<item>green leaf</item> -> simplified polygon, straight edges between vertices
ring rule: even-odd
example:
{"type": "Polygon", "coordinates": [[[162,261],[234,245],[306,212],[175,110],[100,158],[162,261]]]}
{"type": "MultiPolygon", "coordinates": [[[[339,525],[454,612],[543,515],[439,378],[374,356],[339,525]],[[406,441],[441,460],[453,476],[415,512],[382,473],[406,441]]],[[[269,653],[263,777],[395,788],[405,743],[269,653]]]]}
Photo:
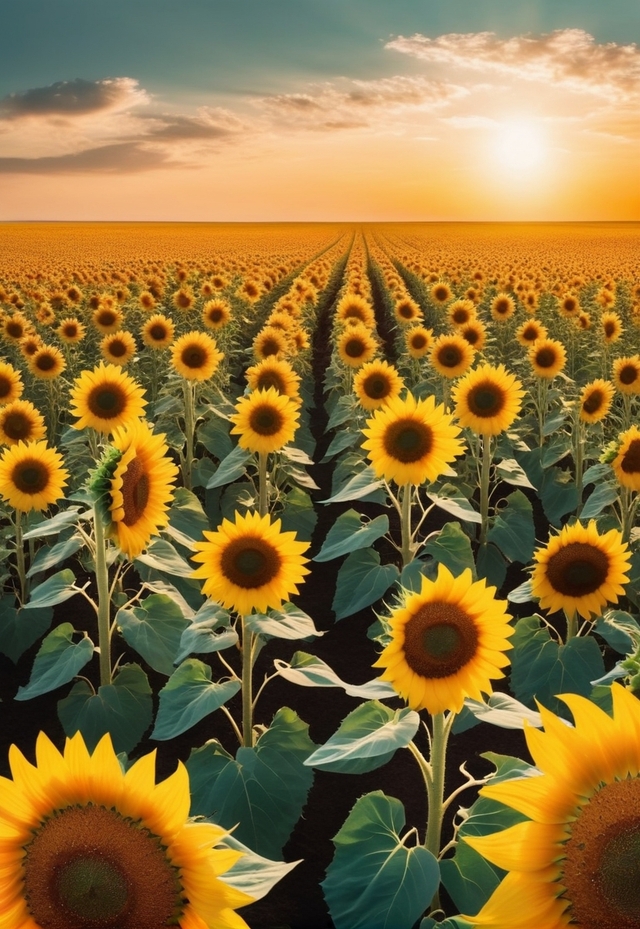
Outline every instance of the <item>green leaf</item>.
{"type": "Polygon", "coordinates": [[[196,659],[187,659],[179,666],[159,693],[159,707],[155,725],[151,738],[158,740],[170,739],[184,732],[224,704],[239,691],[241,684],[236,680],[229,680],[222,683],[213,683],[211,667],[196,659]]]}
{"type": "Polygon", "coordinates": [[[438,492],[432,491],[427,493],[427,497],[440,508],[456,517],[465,521],[479,523],[481,522],[481,514],[475,510],[469,500],[459,492],[460,491],[451,484],[446,483],[439,488],[438,492]]]}
{"type": "Polygon", "coordinates": [[[171,543],[161,537],[155,537],[150,542],[145,553],[140,554],[135,560],[134,564],[141,563],[163,573],[176,577],[191,578],[196,567],[191,565],[182,557],[171,543]]]}
{"type": "Polygon", "coordinates": [[[126,642],[155,670],[168,676],[174,672],[174,662],[181,646],[181,636],[190,623],[184,617],[180,608],[169,596],[162,594],[152,594],[143,601],[140,606],[129,609],[120,609],[116,616],[116,623],[119,627],[126,642]]]}
{"type": "Polygon", "coordinates": [[[338,402],[330,414],[326,429],[327,432],[337,427],[350,420],[353,421],[354,415],[358,406],[352,393],[339,398],[338,402]]]}
{"type": "Polygon", "coordinates": [[[57,535],[61,530],[75,524],[81,507],[71,506],[59,512],[54,516],[50,518],[42,520],[23,534],[23,540],[36,539],[40,539],[52,535],[57,535]]]}
{"type": "Polygon", "coordinates": [[[199,442],[219,461],[224,460],[232,451],[234,446],[230,436],[230,431],[231,423],[214,414],[206,421],[200,424],[197,428],[197,437],[199,442]]]}
{"type": "Polygon", "coordinates": [[[618,487],[612,482],[605,482],[596,486],[585,502],[580,515],[580,519],[590,519],[596,517],[607,507],[617,499],[618,495],[618,487]]]}
{"type": "Polygon", "coordinates": [[[71,569],[64,569],[46,580],[31,591],[29,602],[24,605],[23,609],[31,609],[52,606],[61,603],[74,596],[79,591],[72,586],[75,582],[75,575],[71,569]]]}
{"type": "Polygon", "coordinates": [[[507,565],[504,556],[495,545],[488,543],[484,543],[479,547],[477,559],[477,573],[480,578],[485,578],[488,584],[494,586],[500,590],[505,580],[507,571],[507,565]]]}
{"type": "Polygon", "coordinates": [[[476,570],[470,541],[458,522],[448,521],[437,534],[431,537],[424,547],[424,552],[432,556],[436,562],[444,564],[454,576],[459,576],[467,567],[471,570],[473,579],[476,580],[476,570]]]}
{"type": "Polygon", "coordinates": [[[533,594],[532,583],[530,579],[521,584],[508,594],[507,598],[510,602],[519,603],[525,603],[530,602],[534,599],[533,594]]]}
{"type": "Polygon", "coordinates": [[[355,444],[361,437],[361,433],[347,430],[340,430],[332,439],[326,452],[320,463],[325,463],[331,460],[336,455],[355,444]]]}
{"type": "Polygon", "coordinates": [[[596,484],[605,477],[610,476],[612,470],[610,464],[604,463],[597,463],[587,468],[583,475],[583,486],[592,483],[596,484]]]}
{"type": "Polygon", "coordinates": [[[311,540],[318,517],[312,499],[307,492],[298,487],[292,487],[282,500],[283,508],[278,514],[281,520],[282,531],[296,531],[298,540],[311,540]]]}
{"type": "Polygon", "coordinates": [[[558,526],[562,517],[576,509],[578,502],[578,493],[577,488],[569,473],[557,467],[551,467],[545,470],[540,492],[540,496],[545,514],[554,526],[558,526]]]}
{"type": "Polygon", "coordinates": [[[224,874],[221,879],[227,884],[251,896],[254,901],[261,899],[269,893],[276,884],[296,867],[302,860],[290,862],[275,861],[260,855],[229,834],[222,839],[219,845],[242,853],[242,857],[228,870],[224,874]]]}
{"type": "Polygon", "coordinates": [[[225,828],[234,828],[234,837],[261,855],[274,859],[280,858],[285,844],[304,807],[313,779],[313,771],[303,764],[315,746],[308,736],[308,727],[293,710],[285,707],[277,712],[270,727],[260,738],[255,748],[239,748],[235,760],[214,739],[192,753],[186,764],[189,774],[192,799],[191,814],[209,817],[225,828]]]}
{"type": "Polygon", "coordinates": [[[207,489],[222,486],[235,480],[244,474],[246,465],[252,456],[250,452],[243,449],[238,445],[222,460],[219,466],[207,485],[207,489]]]}
{"type": "Polygon", "coordinates": [[[531,559],[535,546],[535,532],[532,505],[522,491],[517,490],[507,497],[507,505],[498,512],[488,533],[487,539],[498,547],[509,560],[527,564],[531,559]]]}
{"type": "Polygon", "coordinates": [[[373,549],[355,551],[348,556],[338,572],[335,595],[332,606],[338,620],[350,615],[370,605],[381,598],[399,576],[397,565],[391,564],[380,566],[380,555],[373,549]]]}
{"type": "Polygon", "coordinates": [[[307,759],[306,764],[326,770],[345,773],[365,773],[386,764],[393,756],[397,749],[406,747],[417,731],[420,719],[416,712],[407,708],[393,711],[375,699],[360,705],[345,718],[334,735],[307,759]]]}
{"type": "Polygon", "coordinates": [[[238,641],[238,636],[236,630],[229,628],[230,614],[215,602],[207,600],[193,618],[190,624],[183,631],[180,640],[178,653],[174,659],[174,665],[177,665],[190,655],[216,652],[235,645],[238,641]]]}
{"type": "Polygon", "coordinates": [[[264,636],[292,640],[303,639],[320,636],[324,633],[316,629],[311,617],[293,604],[288,602],[283,604],[281,610],[272,610],[267,614],[252,613],[246,616],[244,620],[246,626],[253,632],[264,636]]]}
{"type": "Polygon", "coordinates": [[[89,750],[93,750],[102,736],[109,731],[116,753],[130,753],[138,744],[151,723],[153,714],[152,693],[146,674],[138,664],[125,664],[120,667],[111,684],[100,686],[96,694],[87,681],[81,680],[74,685],[68,696],[58,702],[58,715],[66,735],[70,737],[79,729],[89,750]]]}
{"type": "Polygon", "coordinates": [[[48,634],[43,641],[35,658],[29,682],[26,686],[19,687],[15,699],[20,701],[30,699],[53,690],[70,681],[91,658],[94,651],[94,644],[86,635],[77,643],[73,643],[74,627],[69,623],[63,623],[48,634]]]}
{"type": "Polygon", "coordinates": [[[507,483],[516,486],[523,486],[532,489],[536,489],[530,481],[521,465],[513,458],[507,458],[496,464],[496,471],[500,478],[507,483]]]}
{"type": "Polygon", "coordinates": [[[599,617],[594,627],[594,632],[598,633],[608,644],[618,652],[625,655],[635,650],[634,640],[640,642],[640,626],[635,618],[627,612],[618,610],[607,610],[603,616],[599,617]]]}
{"type": "Polygon", "coordinates": [[[15,664],[23,653],[50,627],[53,617],[53,609],[49,607],[44,607],[37,609],[30,609],[28,614],[23,615],[23,608],[16,609],[14,597],[10,595],[5,595],[0,600],[0,651],[8,657],[15,664]]]}
{"type": "Polygon", "coordinates": [[[406,564],[402,569],[398,583],[403,589],[413,592],[419,592],[422,587],[422,581],[425,576],[435,580],[437,568],[436,561],[431,559],[425,560],[419,558],[415,558],[406,564]]]}
{"type": "Polygon", "coordinates": [[[316,656],[300,651],[294,653],[290,664],[280,659],[273,659],[278,674],[291,682],[302,686],[321,687],[340,687],[350,696],[368,699],[386,699],[397,696],[397,693],[389,683],[378,678],[361,685],[353,685],[342,681],[336,673],[321,659],[316,656]]]}
{"type": "Polygon", "coordinates": [[[535,706],[534,698],[557,714],[567,719],[569,712],[566,706],[554,696],[563,693],[575,693],[588,697],[592,688],[591,682],[602,677],[605,672],[602,656],[594,637],[574,637],[565,645],[561,645],[551,638],[549,631],[538,616],[528,616],[517,621],[515,634],[510,640],[514,646],[510,654],[512,666],[511,687],[516,698],[531,707],[535,706]]]}
{"type": "Polygon", "coordinates": [[[336,851],[322,886],[335,929],[410,929],[428,907],[439,884],[439,869],[437,859],[423,846],[408,847],[400,835],[407,819],[401,801],[376,791],[359,798],[333,841],[336,851]]]}
{"type": "Polygon", "coordinates": [[[367,522],[363,522],[363,516],[352,508],[340,515],[329,531],[320,551],[312,560],[319,562],[328,561],[357,550],[369,547],[378,539],[385,535],[389,528],[389,521],[387,515],[381,515],[367,522]]]}
{"type": "Polygon", "coordinates": [[[83,543],[82,539],[79,534],[74,534],[69,538],[58,542],[52,546],[44,545],[38,549],[28,571],[26,576],[30,577],[46,571],[68,558],[76,552],[82,547],[83,543]]]}
{"type": "Polygon", "coordinates": [[[382,487],[382,482],[376,476],[372,467],[368,466],[357,474],[349,478],[345,484],[335,493],[329,498],[318,502],[325,504],[350,501],[360,499],[366,496],[370,493],[382,487]]]}
{"type": "Polygon", "coordinates": [[[180,542],[182,536],[185,541],[202,541],[203,531],[209,529],[209,522],[200,502],[196,495],[191,491],[183,487],[175,489],[173,501],[169,511],[169,525],[166,530],[175,539],[180,542]]]}
{"type": "Polygon", "coordinates": [[[478,720],[509,729],[523,729],[525,720],[529,725],[539,728],[542,726],[542,721],[539,713],[527,707],[507,694],[497,692],[490,695],[485,703],[473,700],[469,698],[465,699],[464,705],[478,720]]]}

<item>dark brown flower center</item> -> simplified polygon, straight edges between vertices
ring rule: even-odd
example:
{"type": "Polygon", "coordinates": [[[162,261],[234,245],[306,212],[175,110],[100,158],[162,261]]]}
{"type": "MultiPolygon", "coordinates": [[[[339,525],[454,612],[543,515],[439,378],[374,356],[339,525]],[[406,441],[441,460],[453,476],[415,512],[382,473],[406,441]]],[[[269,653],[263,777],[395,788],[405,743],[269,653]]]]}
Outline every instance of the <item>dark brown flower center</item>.
{"type": "Polygon", "coordinates": [[[37,369],[44,372],[47,372],[55,369],[57,362],[56,358],[53,354],[46,352],[41,352],[34,360],[34,364],[37,369]]]}
{"type": "Polygon", "coordinates": [[[163,341],[167,336],[167,330],[165,326],[161,323],[156,323],[151,326],[149,330],[149,334],[152,339],[156,341],[163,341]]]}
{"type": "Polygon", "coordinates": [[[367,376],[362,383],[362,388],[367,397],[376,400],[382,399],[391,393],[391,383],[388,377],[381,373],[374,373],[367,376]]]}
{"type": "Polygon", "coordinates": [[[10,338],[20,340],[23,336],[25,331],[23,324],[16,320],[9,320],[5,326],[5,333],[10,338]]]}
{"type": "Polygon", "coordinates": [[[504,315],[508,313],[511,308],[511,303],[505,298],[496,300],[493,306],[494,312],[499,315],[504,315]]]}
{"type": "Polygon", "coordinates": [[[278,574],[281,564],[281,559],[276,549],[265,540],[258,537],[248,537],[244,536],[231,541],[222,552],[221,561],[221,571],[229,581],[239,587],[246,589],[254,589],[270,583],[278,574]]]}
{"type": "Polygon", "coordinates": [[[263,357],[267,357],[272,355],[276,355],[282,350],[282,346],[274,337],[267,337],[261,344],[260,351],[263,357]]]}
{"type": "Polygon", "coordinates": [[[127,526],[135,525],[144,514],[148,503],[150,487],[149,477],[140,459],[136,457],[129,462],[123,476],[123,483],[122,488],[124,515],[122,521],[127,526]]]}
{"type": "Polygon", "coordinates": [[[490,380],[485,380],[472,387],[467,396],[467,404],[471,413],[478,417],[490,418],[497,415],[504,407],[506,398],[505,394],[501,387],[490,380]]]}
{"type": "Polygon", "coordinates": [[[281,413],[278,409],[267,403],[254,407],[249,418],[249,425],[252,430],[259,435],[264,436],[272,436],[278,433],[283,425],[283,418],[281,413]]]}
{"type": "Polygon", "coordinates": [[[605,582],[609,569],[609,560],[605,552],[590,543],[574,542],[560,548],[547,562],[546,571],[547,579],[554,590],[563,595],[573,597],[583,597],[595,592],[605,582]]]}
{"type": "Polygon", "coordinates": [[[471,346],[476,345],[480,338],[480,332],[472,327],[467,328],[461,333],[463,337],[471,346]]]}
{"type": "Polygon", "coordinates": [[[577,302],[572,298],[566,298],[563,303],[563,308],[566,313],[573,313],[577,308],[577,302]]]}
{"type": "Polygon", "coordinates": [[[433,295],[434,299],[438,302],[445,302],[449,297],[449,289],[445,286],[439,286],[433,289],[433,295]]]}
{"type": "Polygon", "coordinates": [[[2,427],[4,432],[9,439],[16,441],[28,441],[33,431],[35,423],[33,419],[26,414],[20,411],[15,411],[7,413],[2,421],[2,427]]]}
{"type": "Polygon", "coordinates": [[[274,371],[262,372],[257,378],[256,389],[267,390],[270,388],[274,388],[281,394],[285,394],[285,386],[279,375],[274,371]]]}
{"type": "Polygon", "coordinates": [[[405,319],[412,319],[416,315],[414,307],[408,303],[403,303],[398,306],[397,311],[399,316],[405,319]]]}
{"type": "Polygon", "coordinates": [[[176,924],[184,908],[179,872],[170,862],[160,839],[139,823],[124,818],[115,810],[89,804],[56,811],[44,821],[26,847],[23,860],[24,894],[30,916],[43,929],[153,929],[176,924]]]}
{"type": "Polygon", "coordinates": [[[416,333],[411,336],[411,346],[416,350],[420,350],[424,348],[427,344],[427,339],[423,333],[416,333]]]}
{"type": "Polygon", "coordinates": [[[209,310],[207,315],[210,322],[214,323],[218,323],[224,319],[224,313],[222,309],[216,307],[209,310]]]}
{"type": "Polygon", "coordinates": [[[107,309],[100,311],[96,319],[97,323],[102,326],[107,327],[113,326],[117,320],[117,314],[111,310],[107,309]]]}
{"type": "Polygon", "coordinates": [[[1,374],[0,375],[0,399],[11,395],[13,388],[13,381],[9,378],[1,374]]]}
{"type": "Polygon", "coordinates": [[[63,335],[67,338],[75,338],[78,334],[78,327],[76,323],[68,323],[63,326],[63,335]]]}
{"type": "Polygon", "coordinates": [[[563,864],[562,884],[567,888],[564,895],[570,902],[569,912],[576,923],[585,929],[637,929],[640,922],[640,780],[635,777],[607,784],[597,791],[581,810],[577,819],[571,826],[571,835],[564,849],[566,858],[563,864]]]}
{"type": "Polygon", "coordinates": [[[87,399],[87,406],[93,415],[102,419],[109,419],[117,417],[126,409],[127,398],[123,390],[116,384],[102,384],[95,387],[90,393],[87,399]]]}
{"type": "Polygon", "coordinates": [[[466,612],[456,605],[445,602],[434,602],[425,604],[409,619],[404,628],[404,654],[406,662],[415,673],[427,678],[443,678],[455,674],[475,656],[479,639],[477,629],[473,621],[466,612]]]}
{"type": "Polygon", "coordinates": [[[554,349],[550,347],[543,347],[536,352],[535,359],[536,364],[541,368],[551,368],[557,363],[557,355],[554,349]]]}
{"type": "Polygon", "coordinates": [[[114,357],[120,357],[124,356],[127,352],[127,346],[124,341],[119,339],[115,339],[110,342],[108,346],[108,350],[110,354],[114,357]]]}
{"type": "Polygon", "coordinates": [[[463,356],[462,352],[459,346],[453,345],[446,345],[439,349],[437,355],[438,362],[444,367],[451,368],[457,367],[462,362],[463,356]]]}
{"type": "Polygon", "coordinates": [[[45,463],[35,458],[26,458],[16,465],[13,471],[12,476],[13,483],[21,493],[34,495],[40,493],[46,489],[49,483],[50,477],[50,473],[48,468],[45,463]]]}
{"type": "Polygon", "coordinates": [[[179,308],[184,309],[188,309],[191,305],[192,301],[190,295],[182,291],[179,291],[176,297],[176,304],[179,308]]]}
{"type": "Polygon", "coordinates": [[[344,351],[347,356],[351,358],[360,358],[366,351],[367,347],[365,341],[357,337],[352,337],[345,342],[344,351]]]}
{"type": "Polygon", "coordinates": [[[639,374],[638,368],[633,364],[627,364],[622,366],[619,372],[619,379],[621,383],[627,386],[633,384],[638,380],[639,374]]]}
{"type": "Polygon", "coordinates": [[[635,438],[631,441],[628,448],[623,457],[620,466],[623,472],[630,474],[635,474],[640,473],[640,439],[635,438]]]}
{"type": "Polygon", "coordinates": [[[457,324],[463,324],[468,322],[470,315],[467,309],[461,308],[457,308],[452,314],[452,321],[457,324]]]}
{"type": "Polygon", "coordinates": [[[601,408],[605,400],[604,394],[601,389],[595,387],[585,399],[582,407],[584,412],[591,415],[597,413],[601,408]]]}
{"type": "Polygon", "coordinates": [[[197,344],[192,344],[185,347],[182,352],[180,357],[183,364],[190,369],[199,369],[204,366],[208,358],[208,354],[205,348],[197,344]]]}
{"type": "Polygon", "coordinates": [[[431,450],[433,443],[433,434],[431,429],[428,425],[410,418],[402,418],[390,424],[385,431],[383,441],[384,450],[388,456],[403,463],[411,463],[422,460],[431,450]]]}
{"type": "Polygon", "coordinates": [[[611,337],[615,333],[617,329],[616,323],[612,320],[607,320],[604,325],[604,332],[607,337],[611,337]]]}
{"type": "Polygon", "coordinates": [[[522,332],[522,336],[526,341],[533,342],[539,337],[539,331],[538,327],[533,324],[528,324],[522,332]]]}

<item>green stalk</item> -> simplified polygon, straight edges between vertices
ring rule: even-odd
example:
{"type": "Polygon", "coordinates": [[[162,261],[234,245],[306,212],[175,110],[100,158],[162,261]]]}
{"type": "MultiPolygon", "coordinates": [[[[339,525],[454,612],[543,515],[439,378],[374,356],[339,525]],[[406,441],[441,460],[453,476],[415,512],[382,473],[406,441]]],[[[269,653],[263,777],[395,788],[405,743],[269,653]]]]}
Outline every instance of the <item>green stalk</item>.
{"type": "Polygon", "coordinates": [[[268,514],[268,493],[267,470],[268,453],[264,452],[258,452],[258,467],[259,493],[258,510],[261,517],[268,514]]]}
{"type": "Polygon", "coordinates": [[[489,494],[490,474],[492,459],[491,436],[485,433],[482,437],[482,452],[481,471],[480,494],[480,505],[481,521],[479,541],[481,546],[486,543],[488,528],[489,494]]]}
{"type": "MultiPolygon", "coordinates": [[[[450,712],[446,719],[444,713],[437,713],[432,716],[432,730],[430,764],[430,771],[431,777],[426,781],[428,800],[428,817],[425,846],[438,860],[441,850],[441,838],[444,810],[444,793],[447,745],[451,727],[455,714],[450,712]]],[[[437,890],[430,907],[434,910],[440,908],[439,894],[437,890]]]]}
{"type": "Polygon", "coordinates": [[[28,580],[26,576],[26,568],[23,537],[22,522],[22,511],[16,507],[15,529],[16,537],[15,541],[17,570],[20,584],[20,599],[21,605],[25,604],[28,598],[29,587],[28,580]]]}
{"type": "Polygon", "coordinates": [[[247,627],[244,618],[241,616],[242,644],[242,680],[241,684],[242,702],[242,734],[244,747],[253,747],[253,684],[252,680],[253,664],[253,654],[254,636],[247,627]]]}
{"type": "Polygon", "coordinates": [[[537,393],[538,407],[539,435],[539,446],[541,447],[544,443],[544,426],[548,388],[548,382],[546,378],[538,377],[537,393]]]}
{"type": "Polygon", "coordinates": [[[577,635],[578,631],[577,611],[569,612],[565,609],[566,625],[567,628],[565,644],[566,644],[577,635]]]}
{"type": "Polygon", "coordinates": [[[584,450],[585,438],[584,425],[577,414],[574,426],[574,452],[575,474],[575,481],[578,494],[578,505],[577,514],[579,517],[582,507],[583,473],[584,450]]]}
{"type": "Polygon", "coordinates": [[[104,527],[98,506],[94,506],[94,523],[96,548],[95,553],[95,571],[98,596],[98,639],[100,652],[99,656],[100,686],[110,685],[111,681],[111,667],[110,644],[111,635],[110,622],[110,600],[108,571],[106,559],[106,544],[104,527]]]}
{"type": "Polygon", "coordinates": [[[401,515],[401,542],[402,562],[404,567],[412,561],[414,555],[412,543],[411,522],[411,513],[412,491],[413,485],[410,483],[405,483],[402,488],[401,515]]]}
{"type": "Polygon", "coordinates": [[[195,423],[194,402],[194,387],[192,383],[186,379],[184,381],[185,432],[186,440],[186,454],[183,469],[183,482],[185,487],[190,490],[192,487],[192,468],[194,457],[195,423]]]}

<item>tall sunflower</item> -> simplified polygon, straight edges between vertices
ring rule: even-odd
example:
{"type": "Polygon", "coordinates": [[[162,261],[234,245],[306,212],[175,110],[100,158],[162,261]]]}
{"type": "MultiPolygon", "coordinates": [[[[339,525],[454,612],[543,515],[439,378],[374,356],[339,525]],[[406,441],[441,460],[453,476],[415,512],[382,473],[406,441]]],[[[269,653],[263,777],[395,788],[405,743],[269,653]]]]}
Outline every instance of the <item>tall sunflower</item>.
{"type": "Polygon", "coordinates": [[[107,433],[142,416],[147,402],[144,398],[144,391],[131,376],[121,370],[118,366],[106,365],[102,362],[92,371],[84,371],[75,380],[70,393],[71,404],[70,409],[72,414],[79,419],[74,428],[79,429],[91,427],[102,433],[107,433]]]}
{"type": "Polygon", "coordinates": [[[30,356],[28,363],[29,369],[37,378],[45,380],[52,380],[59,376],[66,367],[66,362],[62,353],[57,347],[44,345],[30,356]]]}
{"type": "Polygon", "coordinates": [[[534,342],[529,348],[528,357],[534,372],[539,377],[552,380],[564,367],[566,359],[566,351],[563,344],[559,341],[551,338],[542,338],[534,342]]]}
{"type": "Polygon", "coordinates": [[[632,395],[640,393],[640,355],[636,354],[635,355],[616,358],[613,363],[613,378],[616,389],[623,394],[632,395]]]}
{"type": "Polygon", "coordinates": [[[621,318],[616,312],[612,311],[602,313],[600,323],[602,330],[603,338],[606,343],[610,344],[618,340],[624,331],[621,318]]]}
{"type": "Polygon", "coordinates": [[[467,299],[459,299],[450,304],[447,310],[448,317],[452,325],[458,329],[475,320],[477,316],[476,306],[473,302],[467,299]]]}
{"type": "Polygon", "coordinates": [[[43,438],[46,432],[44,417],[30,401],[20,399],[0,407],[0,444],[14,445],[21,441],[26,442],[34,442],[43,438]]]}
{"type": "Polygon", "coordinates": [[[115,306],[101,305],[92,313],[92,322],[97,329],[104,334],[115,332],[121,327],[124,318],[121,310],[115,306]]]}
{"type": "Polygon", "coordinates": [[[224,355],[218,349],[215,339],[203,332],[191,331],[178,338],[173,344],[171,350],[171,361],[174,368],[180,375],[188,380],[197,381],[208,380],[215,373],[224,355]]]}
{"type": "Polygon", "coordinates": [[[413,325],[405,332],[405,342],[408,354],[412,357],[416,359],[422,358],[429,350],[433,337],[433,331],[421,325],[413,325]]]}
{"type": "Polygon", "coordinates": [[[121,366],[124,366],[130,362],[135,355],[137,346],[134,336],[129,332],[125,330],[118,330],[117,332],[105,335],[99,344],[99,348],[102,355],[106,362],[121,366]]]}
{"type": "Polygon", "coordinates": [[[569,614],[577,613],[585,619],[600,615],[606,603],[617,603],[619,595],[624,594],[624,586],[628,581],[631,554],[619,531],[614,528],[600,536],[593,519],[585,526],[578,522],[570,526],[564,526],[560,533],[550,538],[546,546],[535,551],[534,558],[536,563],[531,579],[533,596],[539,598],[541,607],[553,613],[563,609],[569,614]]]}
{"type": "MultiPolygon", "coordinates": [[[[620,435],[617,444],[617,453],[611,464],[617,479],[620,485],[635,491],[640,490],[640,429],[634,425],[620,435]]],[[[2,409],[0,409],[0,417],[2,414],[2,409]]]]}
{"type": "Polygon", "coordinates": [[[116,452],[109,450],[97,470],[92,481],[92,488],[103,513],[108,534],[130,559],[136,558],[168,521],[167,511],[173,496],[173,484],[179,469],[169,457],[164,434],[153,434],[151,426],[143,421],[138,420],[114,430],[111,442],[116,452]]]}
{"type": "Polygon", "coordinates": [[[422,311],[417,303],[412,299],[407,296],[396,301],[394,308],[394,314],[396,319],[400,324],[405,325],[413,324],[422,319],[423,315],[422,311]]]}
{"type": "Polygon", "coordinates": [[[75,317],[67,317],[61,320],[56,330],[59,338],[65,343],[72,344],[82,341],[86,334],[86,326],[75,317]]]}
{"type": "Polygon", "coordinates": [[[362,296],[355,294],[346,294],[339,302],[336,308],[336,318],[338,322],[345,324],[351,321],[356,321],[361,323],[370,328],[375,325],[375,313],[370,303],[362,296]]]}
{"type": "Polygon", "coordinates": [[[300,402],[299,391],[301,379],[287,360],[274,357],[269,357],[249,367],[245,373],[248,386],[250,390],[266,390],[273,387],[277,392],[300,402]]]}
{"type": "Polygon", "coordinates": [[[512,297],[504,292],[494,297],[490,309],[491,315],[494,320],[501,322],[506,320],[512,317],[515,311],[515,303],[512,297]]]}
{"type": "Polygon", "coordinates": [[[46,442],[19,442],[5,449],[0,458],[0,494],[9,504],[22,512],[28,512],[32,510],[44,510],[61,498],[69,473],[63,466],[62,456],[54,449],[47,447],[46,442]]]}
{"type": "Polygon", "coordinates": [[[162,314],[153,314],[143,325],[141,331],[141,336],[144,344],[148,347],[154,349],[160,349],[168,347],[174,340],[175,327],[173,321],[168,317],[162,314]]]}
{"type": "Polygon", "coordinates": [[[430,348],[429,353],[430,362],[436,371],[446,378],[456,378],[468,370],[473,362],[474,350],[467,340],[457,333],[444,334],[435,339],[430,348]]]}
{"type": "Polygon", "coordinates": [[[283,331],[270,326],[264,326],[256,336],[253,342],[253,352],[256,358],[260,360],[273,356],[280,358],[290,353],[291,348],[286,335],[283,331]]]}
{"type": "Polygon", "coordinates": [[[43,732],[37,737],[35,766],[29,763],[14,744],[9,751],[12,778],[3,780],[0,804],[0,891],[3,929],[99,929],[157,929],[163,925],[191,929],[246,929],[246,924],[234,910],[253,901],[219,879],[240,857],[239,853],[218,846],[226,833],[220,826],[187,819],[190,801],[188,775],[182,763],[163,783],[155,783],[155,752],[142,756],[124,773],[107,733],[90,754],[79,731],[60,752],[43,732]]]}
{"type": "Polygon", "coordinates": [[[256,512],[249,512],[244,516],[236,512],[234,522],[224,519],[216,532],[204,531],[206,541],[195,544],[196,555],[191,558],[202,565],[193,572],[194,577],[204,579],[203,593],[226,608],[245,615],[255,610],[262,613],[272,608],[279,609],[283,601],[293,593],[298,594],[298,585],[310,571],[304,566],[308,559],[302,555],[308,549],[308,543],[296,541],[296,532],[281,532],[281,520],[272,521],[268,515],[261,516],[256,512]]]}
{"type": "Polygon", "coordinates": [[[510,624],[506,601],[494,599],[496,587],[487,587],[485,579],[473,582],[470,568],[455,578],[443,564],[439,564],[436,581],[423,577],[420,592],[404,592],[404,600],[388,619],[391,640],[373,666],[385,668],[381,678],[388,681],[414,710],[426,709],[432,714],[450,711],[459,713],[466,697],[482,701],[482,693],[491,693],[491,679],[505,677],[501,669],[510,663],[504,653],[512,647],[508,640],[514,631],[510,624]]]}
{"type": "Polygon", "coordinates": [[[578,402],[580,407],[579,416],[581,421],[591,424],[601,421],[607,414],[611,406],[614,394],[614,387],[610,382],[602,379],[596,379],[583,386],[578,402]]]}
{"type": "Polygon", "coordinates": [[[383,360],[374,360],[363,365],[358,371],[354,378],[353,389],[362,407],[367,410],[374,410],[384,405],[391,399],[399,395],[404,386],[403,379],[398,373],[394,366],[383,360]]]}
{"type": "Polygon", "coordinates": [[[548,334],[548,330],[539,320],[532,318],[522,323],[515,331],[515,337],[520,344],[527,348],[540,339],[546,338],[548,334]]]}
{"type": "Polygon", "coordinates": [[[363,446],[377,476],[401,485],[409,483],[416,485],[436,480],[464,450],[464,444],[458,437],[461,431],[453,422],[453,416],[446,413],[443,405],[436,405],[433,395],[418,401],[409,392],[405,398],[397,397],[391,399],[383,408],[376,411],[363,430],[366,439],[363,446]]]}
{"type": "Polygon", "coordinates": [[[202,317],[204,325],[208,328],[213,329],[221,329],[231,321],[231,308],[226,300],[218,299],[206,301],[202,311],[202,317]]]}
{"type": "Polygon", "coordinates": [[[573,925],[577,929],[637,929],[640,909],[640,884],[638,880],[638,814],[640,799],[640,701],[615,681],[611,688],[614,715],[610,716],[585,697],[569,693],[561,696],[573,715],[575,726],[570,726],[545,708],[540,706],[544,732],[525,725],[525,738],[539,775],[484,786],[480,794],[522,813],[528,819],[497,833],[463,839],[475,850],[508,873],[476,916],[464,916],[475,929],[552,929],[573,925]]]}
{"type": "Polygon", "coordinates": [[[19,372],[9,363],[0,361],[0,405],[6,404],[12,402],[20,397],[24,389],[24,385],[19,372]]]}
{"type": "Polygon", "coordinates": [[[510,427],[520,412],[521,400],[524,395],[521,382],[502,365],[496,367],[485,363],[463,376],[452,388],[452,398],[455,404],[454,415],[462,425],[470,428],[474,433],[484,435],[497,435],[510,427]]]}
{"type": "Polygon", "coordinates": [[[348,326],[342,334],[338,337],[336,345],[340,360],[349,367],[358,368],[373,358],[378,348],[376,340],[368,328],[363,325],[348,326]]]}
{"type": "Polygon", "coordinates": [[[480,320],[475,319],[458,328],[458,334],[468,342],[475,352],[480,352],[484,346],[486,339],[486,327],[480,320]]]}
{"type": "Polygon", "coordinates": [[[240,447],[256,453],[268,453],[276,451],[292,441],[299,423],[299,404],[286,395],[279,393],[273,386],[265,390],[260,389],[240,398],[236,404],[236,413],[230,416],[230,420],[235,424],[230,433],[239,435],[238,443],[240,447]]]}

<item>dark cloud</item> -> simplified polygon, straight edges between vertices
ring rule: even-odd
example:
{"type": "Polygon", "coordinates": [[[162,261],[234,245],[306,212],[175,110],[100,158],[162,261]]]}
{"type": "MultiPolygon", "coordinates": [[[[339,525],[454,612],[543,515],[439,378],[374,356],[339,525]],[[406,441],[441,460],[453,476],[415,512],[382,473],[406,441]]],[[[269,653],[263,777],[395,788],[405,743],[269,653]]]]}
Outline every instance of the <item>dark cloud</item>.
{"type": "Polygon", "coordinates": [[[135,173],[147,171],[155,168],[182,167],[186,166],[174,161],[170,162],[164,153],[144,148],[134,141],[107,145],[85,150],[81,152],[56,156],[48,156],[36,158],[10,157],[0,157],[0,174],[39,174],[43,175],[85,173],[135,173]]]}
{"type": "Polygon", "coordinates": [[[145,138],[161,141],[173,142],[223,139],[235,135],[245,127],[241,120],[233,114],[224,110],[205,110],[198,116],[165,115],[161,116],[153,115],[146,116],[145,138]]]}
{"type": "Polygon", "coordinates": [[[149,102],[146,93],[138,87],[138,82],[131,78],[121,77],[119,78],[90,81],[78,78],[71,81],[60,81],[46,87],[32,89],[6,96],[0,100],[0,118],[7,120],[29,117],[65,116],[70,117],[129,107],[141,103],[149,102]]]}

